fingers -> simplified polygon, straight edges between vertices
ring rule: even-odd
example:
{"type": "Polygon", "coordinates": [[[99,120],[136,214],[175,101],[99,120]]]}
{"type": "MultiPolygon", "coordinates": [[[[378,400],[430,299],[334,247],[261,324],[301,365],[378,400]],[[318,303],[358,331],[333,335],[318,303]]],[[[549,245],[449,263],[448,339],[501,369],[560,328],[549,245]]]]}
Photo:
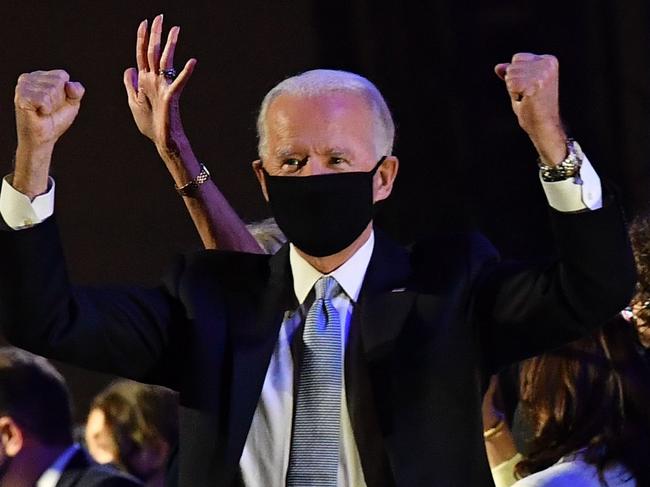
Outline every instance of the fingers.
{"type": "Polygon", "coordinates": [[[149,70],[146,51],[147,49],[147,28],[148,22],[145,18],[140,24],[137,31],[136,50],[136,59],[137,67],[138,71],[145,71],[149,70]]]}
{"type": "Polygon", "coordinates": [[[559,63],[555,57],[550,55],[537,55],[530,53],[517,53],[512,58],[511,63],[502,63],[495,66],[495,72],[501,79],[505,81],[508,92],[513,101],[520,101],[525,97],[533,96],[541,89],[551,83],[557,84],[559,63]]]}
{"type": "Polygon", "coordinates": [[[69,77],[68,73],[62,70],[54,70],[50,71],[38,71],[22,74],[18,79],[16,88],[14,101],[17,109],[37,112],[48,115],[58,110],[67,99],[66,85],[69,81],[69,77]]]}
{"type": "Polygon", "coordinates": [[[123,80],[126,90],[128,99],[131,103],[133,101],[137,98],[138,84],[138,70],[132,67],[125,70],[123,80]]]}
{"type": "Polygon", "coordinates": [[[147,53],[147,57],[149,70],[157,74],[160,68],[159,64],[160,60],[162,25],[163,23],[163,15],[161,14],[156,16],[152,24],[147,53]]]}
{"type": "Polygon", "coordinates": [[[174,81],[170,86],[171,91],[175,94],[179,96],[192,74],[197,63],[197,59],[191,58],[193,59],[188,60],[183,69],[174,81]]]}
{"type": "Polygon", "coordinates": [[[510,63],[500,63],[495,66],[494,70],[496,74],[501,80],[505,80],[505,77],[507,69],[510,65],[510,63]]]}
{"type": "Polygon", "coordinates": [[[167,42],[164,49],[160,59],[160,69],[168,69],[173,67],[174,63],[174,56],[175,50],[177,43],[180,30],[180,27],[176,26],[170,30],[168,35],[167,42]]]}
{"type": "Polygon", "coordinates": [[[71,104],[79,104],[85,92],[85,88],[83,86],[80,82],[71,82],[69,81],[65,83],[64,88],[65,94],[67,98],[67,102],[71,104]]]}

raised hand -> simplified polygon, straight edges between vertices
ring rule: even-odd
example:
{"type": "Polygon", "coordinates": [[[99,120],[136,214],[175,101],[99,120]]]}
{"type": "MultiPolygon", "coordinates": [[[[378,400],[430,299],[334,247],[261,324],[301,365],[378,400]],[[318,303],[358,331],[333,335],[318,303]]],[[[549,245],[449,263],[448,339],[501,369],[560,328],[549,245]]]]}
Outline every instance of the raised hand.
{"type": "Polygon", "coordinates": [[[14,98],[18,139],[18,144],[27,148],[35,149],[44,146],[53,146],[61,135],[69,128],[77,115],[80,107],[80,102],[85,90],[79,82],[71,82],[68,73],[60,69],[52,71],[37,71],[30,73],[22,74],[18,79],[14,98]]]}
{"type": "Polygon", "coordinates": [[[137,126],[141,133],[153,141],[161,154],[169,152],[178,154],[180,146],[187,143],[180,116],[179,103],[180,96],[196,65],[196,59],[189,59],[178,76],[174,76],[174,54],[180,30],[178,26],[172,27],[169,32],[165,46],[161,53],[161,40],[163,25],[163,16],[159,15],[154,20],[149,34],[146,20],[142,21],[137,29],[136,54],[137,68],[128,68],[124,74],[124,82],[127,93],[129,106],[137,126]]]}
{"type": "Polygon", "coordinates": [[[512,108],[517,117],[519,124],[527,133],[546,162],[550,164],[559,163],[566,155],[566,137],[561,120],[559,106],[559,62],[553,55],[537,55],[529,53],[516,53],[510,63],[502,63],[495,66],[495,72],[504,81],[511,100],[512,108]]]}
{"type": "Polygon", "coordinates": [[[16,166],[13,181],[14,187],[28,196],[33,197],[46,191],[51,155],[55,144],[62,134],[66,132],[77,116],[85,90],[79,82],[71,82],[68,73],[62,70],[51,70],[22,74],[18,79],[14,97],[18,143],[16,154],[16,166]]]}

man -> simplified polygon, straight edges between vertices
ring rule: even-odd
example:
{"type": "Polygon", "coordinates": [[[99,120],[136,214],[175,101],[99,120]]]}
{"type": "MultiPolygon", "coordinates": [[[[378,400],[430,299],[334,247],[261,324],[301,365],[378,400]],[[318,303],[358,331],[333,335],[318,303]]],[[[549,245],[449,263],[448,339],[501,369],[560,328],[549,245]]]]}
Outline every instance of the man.
{"type": "Polygon", "coordinates": [[[70,402],[67,389],[62,377],[46,360],[17,349],[5,347],[0,349],[0,487],[127,487],[141,485],[136,479],[121,473],[113,467],[96,465],[84,450],[72,443],[70,402]]]}
{"type": "MultiPolygon", "coordinates": [[[[551,211],[559,260],[536,268],[500,265],[492,247],[477,235],[435,238],[407,252],[372,228],[372,203],[389,197],[399,166],[392,152],[394,126],[385,101],[371,82],[351,73],[317,70],[285,80],[266,95],[259,115],[259,159],[252,165],[282,231],[291,242],[274,256],[205,252],[178,260],[162,288],[87,289],[71,286],[67,279],[51,205],[48,176],[52,147],[76,116],[84,89],[61,71],[32,73],[19,77],[16,100],[19,139],[14,176],[5,179],[0,199],[0,213],[14,231],[1,232],[0,251],[7,263],[0,277],[0,321],[7,337],[22,346],[87,367],[164,385],[179,390],[181,407],[180,485],[277,486],[492,485],[481,434],[481,397],[487,377],[503,365],[574,339],[613,315],[627,303],[634,283],[633,267],[620,212],[608,195],[601,201],[600,181],[577,145],[567,139],[558,116],[558,63],[553,57],[517,54],[510,63],[497,66],[497,74],[505,79],[515,113],[540,155],[551,211]]],[[[176,79],[172,67],[177,28],[160,54],[162,19],[155,19],[147,47],[145,23],[138,33],[138,69],[125,73],[130,104],[172,100],[195,64],[191,60],[176,79]],[[150,83],[154,79],[158,90],[168,87],[159,100],[150,83]]],[[[178,154],[168,112],[151,110],[135,121],[164,150],[178,154]]],[[[211,183],[199,164],[178,171],[177,187],[195,190],[211,183]]]]}

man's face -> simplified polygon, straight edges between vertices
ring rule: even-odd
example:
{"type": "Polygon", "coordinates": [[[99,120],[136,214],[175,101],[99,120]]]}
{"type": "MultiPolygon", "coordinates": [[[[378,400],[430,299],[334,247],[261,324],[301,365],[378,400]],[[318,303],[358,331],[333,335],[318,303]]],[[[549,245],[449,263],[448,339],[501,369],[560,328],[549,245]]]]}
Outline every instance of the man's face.
{"type": "MultiPolygon", "coordinates": [[[[335,92],[317,96],[305,97],[282,94],[272,102],[267,112],[266,125],[267,145],[263,166],[271,176],[304,176],[343,172],[361,171],[366,172],[372,170],[380,157],[385,154],[377,154],[372,110],[362,96],[343,92],[335,92]]],[[[392,176],[389,187],[382,190],[380,184],[376,185],[374,197],[375,202],[388,196],[392,182],[392,176]]],[[[261,182],[264,180],[258,163],[254,167],[261,182]]],[[[388,163],[396,165],[392,160],[388,163]]],[[[267,197],[263,182],[263,189],[267,197]]]]}

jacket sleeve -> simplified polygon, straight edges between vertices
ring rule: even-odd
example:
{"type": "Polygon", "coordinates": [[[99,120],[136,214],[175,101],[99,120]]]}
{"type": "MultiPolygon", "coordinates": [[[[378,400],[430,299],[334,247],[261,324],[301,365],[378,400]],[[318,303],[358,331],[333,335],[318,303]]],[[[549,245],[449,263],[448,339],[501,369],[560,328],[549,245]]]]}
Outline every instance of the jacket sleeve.
{"type": "MultiPolygon", "coordinates": [[[[632,295],[636,278],[634,263],[621,211],[615,201],[610,200],[601,209],[576,213],[563,213],[551,209],[552,226],[556,258],[534,266],[499,262],[494,259],[483,259],[477,280],[473,311],[486,368],[489,373],[493,373],[503,366],[538,354],[574,340],[602,325],[627,305],[632,295]]],[[[486,256],[485,244],[477,243],[472,253],[486,256]]]]}
{"type": "Polygon", "coordinates": [[[149,379],[160,366],[173,331],[170,327],[181,325],[185,319],[182,307],[169,287],[150,289],[134,287],[105,288],[75,287],[70,284],[56,224],[53,217],[34,227],[19,231],[0,231],[0,254],[3,260],[0,276],[0,327],[7,340],[12,344],[40,355],[71,363],[78,366],[140,380],[149,379]]]}

